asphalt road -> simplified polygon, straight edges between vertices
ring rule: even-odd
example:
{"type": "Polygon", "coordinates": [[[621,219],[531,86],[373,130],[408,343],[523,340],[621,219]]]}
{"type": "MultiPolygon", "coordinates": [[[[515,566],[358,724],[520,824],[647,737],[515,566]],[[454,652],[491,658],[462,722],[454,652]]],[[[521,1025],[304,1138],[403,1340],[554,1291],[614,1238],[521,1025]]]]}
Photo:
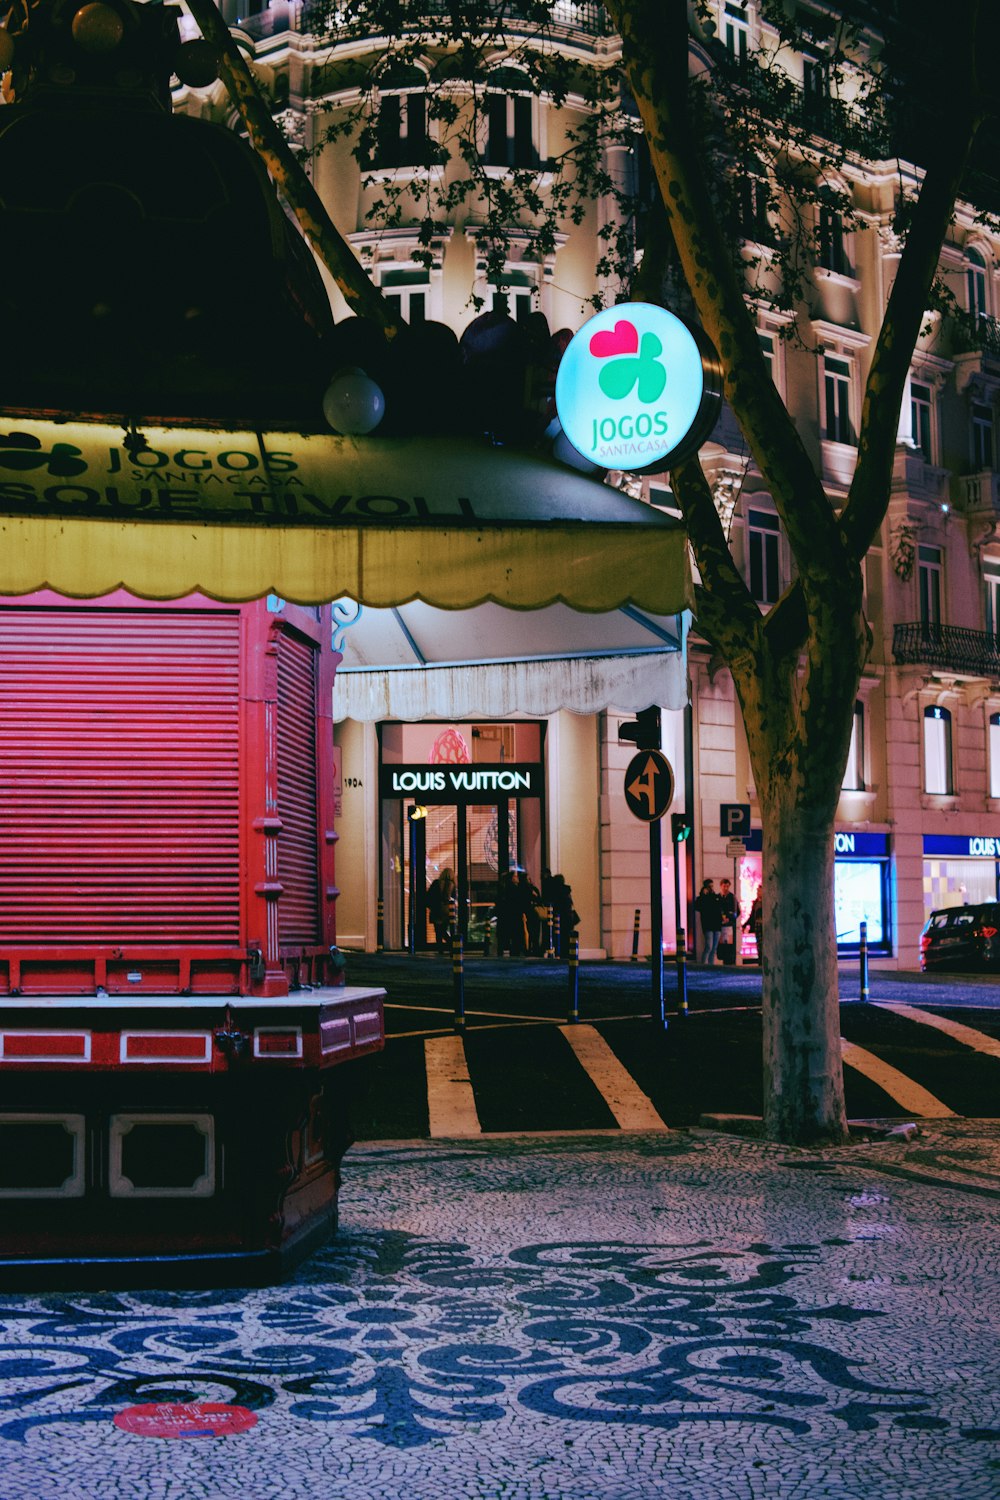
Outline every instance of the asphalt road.
{"type": "MultiPolygon", "coordinates": [[[[399,1140],[451,1134],[614,1130],[627,1127],[644,1099],[667,1128],[694,1125],[706,1114],[760,1115],[762,1107],[760,1056],[760,971],[688,966],[688,1016],[678,1016],[674,965],[665,966],[666,1031],[651,1024],[651,974],[647,964],[582,963],[578,974],[579,1025],[566,1026],[570,999],[567,967],[553,962],[470,958],[464,967],[465,1034],[456,1038],[454,977],[450,960],[430,955],[349,955],[347,982],[386,988],[386,1051],[352,1067],[353,1123],[358,1140],[399,1140]]],[[[979,975],[928,975],[871,970],[869,1003],[862,1003],[857,965],[841,967],[842,1030],[848,1115],[853,1119],[909,1120],[930,1117],[1000,1117],[1000,979],[979,975]]]]}

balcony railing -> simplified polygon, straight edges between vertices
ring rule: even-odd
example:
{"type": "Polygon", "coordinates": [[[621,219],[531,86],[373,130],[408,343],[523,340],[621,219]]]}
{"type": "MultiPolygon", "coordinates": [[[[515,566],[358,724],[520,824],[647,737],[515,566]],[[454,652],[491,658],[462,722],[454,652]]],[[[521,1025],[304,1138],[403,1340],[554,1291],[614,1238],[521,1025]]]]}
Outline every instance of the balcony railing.
{"type": "Polygon", "coordinates": [[[920,622],[899,623],[894,627],[893,658],[896,665],[918,665],[958,675],[993,679],[1000,678],[1000,642],[992,633],[953,626],[920,622]]]}
{"type": "MultiPolygon", "coordinates": [[[[554,38],[567,38],[575,35],[595,38],[611,35],[612,28],[601,3],[590,0],[555,0],[543,26],[531,5],[510,0],[503,7],[503,18],[515,29],[521,26],[542,30],[554,38]]],[[[366,15],[363,7],[356,7],[349,16],[343,15],[335,0],[305,0],[301,24],[302,32],[314,31],[340,41],[384,30],[384,19],[380,26],[375,15],[366,15]]],[[[422,31],[451,23],[451,10],[444,0],[402,0],[397,9],[397,16],[404,30],[422,31]]]]}

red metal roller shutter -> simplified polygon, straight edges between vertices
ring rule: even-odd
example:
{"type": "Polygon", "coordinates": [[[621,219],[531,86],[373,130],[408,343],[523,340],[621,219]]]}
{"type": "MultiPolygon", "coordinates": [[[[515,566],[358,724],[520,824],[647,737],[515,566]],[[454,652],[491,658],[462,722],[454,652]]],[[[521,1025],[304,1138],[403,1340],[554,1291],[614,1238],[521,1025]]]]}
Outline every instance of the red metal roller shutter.
{"type": "Polygon", "coordinates": [[[0,610],[0,945],[16,948],[239,944],[239,615],[224,611],[5,607],[0,610]]]}
{"type": "Polygon", "coordinates": [[[317,704],[316,647],[300,637],[284,632],[279,636],[277,733],[278,810],[282,825],[278,840],[278,875],[283,891],[278,905],[279,941],[282,948],[316,946],[320,937],[319,869],[318,865],[316,736],[317,704]]]}

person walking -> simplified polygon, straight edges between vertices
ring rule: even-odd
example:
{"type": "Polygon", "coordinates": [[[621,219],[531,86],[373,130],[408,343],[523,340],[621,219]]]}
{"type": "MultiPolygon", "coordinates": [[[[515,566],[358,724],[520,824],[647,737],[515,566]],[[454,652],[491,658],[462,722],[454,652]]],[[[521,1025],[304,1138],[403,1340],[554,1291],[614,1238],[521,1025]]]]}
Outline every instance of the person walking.
{"type": "Polygon", "coordinates": [[[701,920],[703,943],[701,962],[708,965],[715,964],[721,929],[721,907],[720,898],[714,887],[713,879],[706,878],[694,903],[695,908],[701,920]]]}
{"type": "Polygon", "coordinates": [[[725,965],[733,965],[736,961],[736,945],[739,935],[739,912],[737,899],[732,890],[730,880],[724,877],[720,882],[719,896],[721,933],[719,948],[719,955],[725,965]]]}

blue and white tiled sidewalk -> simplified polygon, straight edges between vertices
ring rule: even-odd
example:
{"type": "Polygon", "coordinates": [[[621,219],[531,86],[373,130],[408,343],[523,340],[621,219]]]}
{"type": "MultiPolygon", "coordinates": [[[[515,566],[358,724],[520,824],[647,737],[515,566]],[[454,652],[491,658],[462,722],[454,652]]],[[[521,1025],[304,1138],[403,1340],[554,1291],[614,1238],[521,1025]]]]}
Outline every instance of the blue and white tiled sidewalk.
{"type": "Polygon", "coordinates": [[[340,1239],[282,1288],[249,1291],[0,1295],[0,1500],[493,1500],[771,1500],[994,1500],[1000,1490],[1000,1354],[996,1252],[1000,1194],[1000,1128],[985,1122],[942,1121],[911,1141],[876,1141],[827,1152],[791,1151],[717,1133],[439,1143],[356,1149],[348,1157],[340,1239]],[[168,1440],[119,1431],[112,1418],[134,1404],[220,1401],[250,1408],[257,1425],[237,1435],[168,1440]]]}

